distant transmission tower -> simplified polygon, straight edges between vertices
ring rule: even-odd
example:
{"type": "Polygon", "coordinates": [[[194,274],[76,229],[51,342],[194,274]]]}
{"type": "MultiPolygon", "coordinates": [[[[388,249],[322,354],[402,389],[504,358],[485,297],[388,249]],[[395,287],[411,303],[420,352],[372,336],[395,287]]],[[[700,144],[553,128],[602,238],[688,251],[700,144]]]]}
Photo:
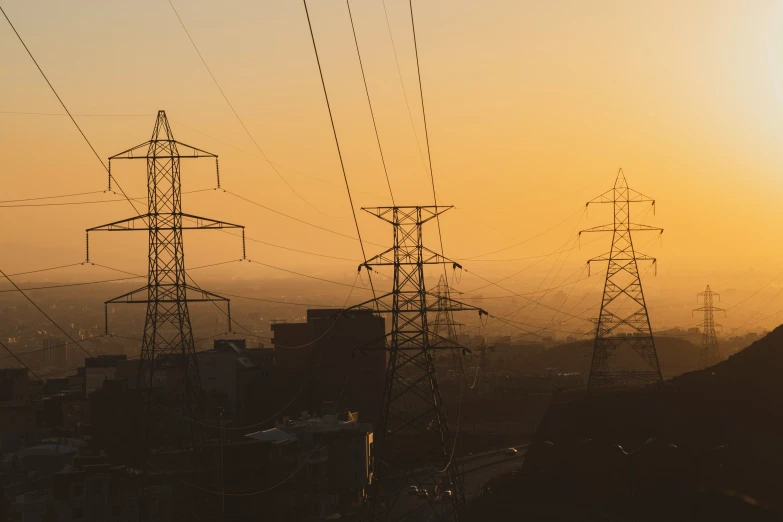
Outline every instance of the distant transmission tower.
{"type": "Polygon", "coordinates": [[[437,296],[437,305],[439,309],[436,313],[435,319],[432,326],[432,330],[436,336],[448,339],[456,340],[456,329],[452,314],[448,309],[448,303],[450,300],[450,289],[444,275],[441,275],[433,295],[437,296]]]}
{"type": "Polygon", "coordinates": [[[704,306],[693,310],[693,312],[700,311],[704,312],[704,317],[703,322],[699,325],[702,329],[702,342],[699,363],[699,368],[704,368],[720,361],[720,354],[715,327],[721,325],[714,323],[714,312],[725,312],[724,309],[718,308],[713,305],[714,296],[718,296],[718,301],[720,301],[720,294],[712,292],[708,284],[704,292],[697,294],[697,301],[700,296],[704,306]]]}
{"type": "Polygon", "coordinates": [[[619,169],[614,187],[586,204],[603,203],[613,204],[614,223],[591,228],[580,232],[611,232],[613,236],[611,251],[587,262],[608,262],[607,275],[598,320],[596,325],[594,348],[588,384],[588,388],[629,384],[635,381],[662,382],[662,376],[656,350],[638,268],[638,261],[657,261],[652,257],[634,251],[632,232],[655,231],[662,233],[663,229],[640,224],[631,223],[630,212],[632,203],[650,202],[654,206],[654,200],[628,187],[623,171],[619,169]],[[650,369],[636,370],[610,369],[610,360],[615,352],[622,347],[631,347],[643,360],[650,369]]]}
{"type": "MultiPolygon", "coordinates": [[[[147,165],[148,207],[146,214],[88,229],[87,256],[89,261],[89,233],[100,231],[148,231],[149,239],[148,282],[145,286],[106,302],[105,306],[122,303],[145,303],[147,307],[138,378],[139,389],[156,387],[164,383],[164,377],[156,374],[166,367],[182,367],[183,389],[177,390],[175,399],[187,410],[197,410],[200,399],[200,379],[188,306],[188,302],[221,301],[227,303],[230,330],[230,303],[227,299],[187,283],[184,259],[183,230],[237,228],[242,229],[244,258],[244,227],[183,213],[181,199],[180,160],[184,158],[214,158],[218,169],[217,156],[175,140],[164,111],[160,110],[150,140],[109,158],[109,170],[113,159],[144,159],[147,165]]],[[[108,331],[108,312],[105,326],[108,331]]]]}
{"type": "MultiPolygon", "coordinates": [[[[441,274],[434,293],[437,298],[436,306],[440,310],[435,314],[435,318],[431,328],[436,337],[457,341],[457,334],[456,323],[454,322],[453,315],[448,309],[451,291],[445,276],[441,274]]],[[[459,379],[464,379],[465,375],[462,355],[460,350],[454,349],[451,354],[453,371],[457,372],[459,379]]]]}
{"type": "Polygon", "coordinates": [[[424,506],[396,502],[412,478],[431,495],[426,502],[433,513],[430,520],[458,520],[465,506],[465,495],[455,459],[455,440],[448,425],[431,354],[436,350],[465,350],[450,336],[454,326],[438,329],[437,334],[428,323],[428,314],[450,314],[457,311],[477,311],[481,315],[487,313],[480,309],[454,300],[447,295],[428,292],[425,287],[424,265],[455,264],[443,256],[425,247],[422,234],[423,225],[453,207],[447,206],[396,206],[363,209],[394,226],[394,246],[363,264],[368,270],[380,266],[393,267],[393,288],[391,292],[366,303],[377,303],[379,312],[391,313],[391,330],[387,337],[388,363],[380,426],[376,432],[374,473],[375,479],[363,515],[363,520],[400,520],[424,506]],[[403,473],[403,477],[394,477],[395,468],[403,473]]]}

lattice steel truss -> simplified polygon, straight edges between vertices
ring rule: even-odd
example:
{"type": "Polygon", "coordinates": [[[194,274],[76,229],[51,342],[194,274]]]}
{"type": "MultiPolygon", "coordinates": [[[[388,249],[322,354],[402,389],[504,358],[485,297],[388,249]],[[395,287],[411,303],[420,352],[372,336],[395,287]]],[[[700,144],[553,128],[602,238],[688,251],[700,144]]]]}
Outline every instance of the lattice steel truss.
{"type": "MultiPolygon", "coordinates": [[[[165,112],[160,110],[150,140],[109,158],[109,172],[112,160],[129,159],[147,160],[148,213],[87,229],[87,258],[89,262],[89,233],[101,231],[149,231],[148,281],[145,286],[108,301],[104,305],[124,303],[145,303],[147,307],[138,378],[139,389],[164,385],[164,378],[156,373],[166,366],[182,367],[182,388],[175,390],[176,398],[188,410],[197,409],[200,398],[200,379],[188,306],[189,302],[221,301],[226,303],[229,327],[231,329],[230,304],[228,299],[203,290],[186,280],[184,257],[183,230],[236,228],[242,230],[243,252],[244,259],[244,227],[182,212],[180,168],[180,160],[186,158],[215,158],[218,188],[220,184],[217,155],[174,140],[165,112]]],[[[108,310],[106,316],[106,329],[108,332],[108,310]]]]}
{"type": "Polygon", "coordinates": [[[435,315],[435,319],[432,324],[432,330],[436,337],[442,337],[448,339],[456,340],[457,336],[456,328],[456,324],[453,319],[453,315],[447,310],[450,299],[450,289],[445,277],[442,275],[440,277],[434,293],[437,298],[436,305],[439,309],[435,315]]]}
{"type": "Polygon", "coordinates": [[[704,318],[702,323],[698,326],[702,328],[702,339],[699,363],[699,368],[704,368],[712,364],[719,362],[721,358],[716,332],[716,328],[722,325],[714,323],[714,312],[725,312],[723,308],[718,308],[713,305],[715,295],[720,302],[720,294],[713,292],[708,284],[704,292],[697,294],[697,300],[701,297],[704,306],[694,309],[693,312],[699,311],[704,313],[704,318]]]}
{"type": "Polygon", "coordinates": [[[425,288],[424,265],[457,264],[423,245],[422,226],[452,206],[396,206],[362,209],[393,225],[394,246],[362,264],[368,270],[382,266],[393,267],[393,289],[389,293],[357,306],[376,305],[379,313],[391,313],[391,330],[387,337],[388,363],[380,426],[375,432],[374,478],[363,514],[363,520],[397,520],[424,508],[431,510],[431,520],[458,520],[465,507],[465,497],[462,482],[454,457],[455,443],[441,398],[432,355],[435,350],[465,350],[454,338],[432,329],[428,323],[428,315],[467,311],[485,312],[478,308],[429,291],[425,288]],[[429,492],[426,506],[405,506],[398,502],[400,494],[412,481],[429,492]],[[402,476],[392,477],[398,470],[402,476]]]}
{"type": "MultiPolygon", "coordinates": [[[[436,338],[440,337],[457,341],[457,325],[454,320],[452,313],[444,310],[439,310],[435,315],[431,328],[436,338]]],[[[441,274],[434,293],[437,297],[437,307],[443,309],[448,308],[448,304],[451,298],[451,289],[445,276],[441,274]]],[[[465,380],[464,363],[463,365],[462,350],[451,350],[452,369],[460,379],[465,380]]]]}
{"type": "Polygon", "coordinates": [[[588,232],[609,232],[613,234],[611,250],[605,254],[589,260],[588,264],[595,262],[609,262],[599,315],[595,331],[595,339],[588,388],[629,384],[636,382],[663,381],[638,268],[638,261],[657,261],[653,257],[636,252],[633,243],[632,232],[654,231],[662,233],[663,229],[631,222],[630,210],[633,203],[650,203],[654,206],[655,200],[628,187],[623,171],[619,169],[614,187],[586,204],[605,203],[612,204],[614,211],[614,223],[583,230],[580,234],[588,232]],[[610,369],[610,360],[616,351],[624,347],[630,347],[643,359],[649,369],[642,370],[610,369]]]}

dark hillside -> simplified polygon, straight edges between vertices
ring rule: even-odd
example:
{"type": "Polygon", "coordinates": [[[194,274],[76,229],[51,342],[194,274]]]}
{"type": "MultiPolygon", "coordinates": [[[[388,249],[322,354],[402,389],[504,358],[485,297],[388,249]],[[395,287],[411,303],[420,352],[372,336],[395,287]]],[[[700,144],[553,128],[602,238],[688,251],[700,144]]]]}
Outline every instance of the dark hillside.
{"type": "Polygon", "coordinates": [[[530,450],[521,474],[496,487],[495,500],[500,503],[504,493],[517,500],[505,506],[510,509],[521,508],[521,497],[531,497],[528,511],[536,504],[556,502],[568,515],[550,520],[566,520],[578,513],[583,520],[627,520],[632,511],[636,520],[778,520],[783,510],[780,491],[783,486],[783,421],[779,412],[783,403],[783,326],[726,360],[705,370],[687,373],[666,382],[663,386],[632,390],[563,393],[553,401],[530,450]],[[617,450],[619,444],[629,455],[617,450]]]}
{"type": "MultiPolygon", "coordinates": [[[[543,372],[548,368],[554,368],[561,372],[575,372],[587,374],[590,367],[593,344],[592,340],[559,345],[519,361],[519,365],[522,371],[529,373],[543,372]]],[[[655,341],[661,367],[665,377],[673,376],[698,369],[700,348],[688,341],[672,337],[656,337],[655,341]]],[[[635,368],[640,364],[640,359],[637,354],[628,349],[617,351],[614,363],[621,367],[635,368]]]]}

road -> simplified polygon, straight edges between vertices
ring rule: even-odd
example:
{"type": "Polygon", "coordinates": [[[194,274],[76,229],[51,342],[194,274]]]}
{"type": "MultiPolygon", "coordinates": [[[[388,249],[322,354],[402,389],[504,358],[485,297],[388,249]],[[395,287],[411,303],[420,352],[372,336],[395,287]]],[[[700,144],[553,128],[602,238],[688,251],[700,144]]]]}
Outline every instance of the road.
{"type": "MultiPolygon", "coordinates": [[[[527,447],[519,446],[517,455],[512,457],[504,454],[503,450],[466,459],[461,463],[466,501],[469,502],[480,495],[483,484],[489,479],[521,468],[527,447]]],[[[439,520],[435,513],[440,513],[443,505],[438,499],[433,500],[431,504],[425,499],[420,499],[414,495],[410,495],[406,492],[408,484],[398,483],[394,486],[404,488],[389,517],[390,521],[423,522],[428,522],[432,520],[439,520]]],[[[415,480],[411,480],[410,484],[416,484],[415,480]]]]}

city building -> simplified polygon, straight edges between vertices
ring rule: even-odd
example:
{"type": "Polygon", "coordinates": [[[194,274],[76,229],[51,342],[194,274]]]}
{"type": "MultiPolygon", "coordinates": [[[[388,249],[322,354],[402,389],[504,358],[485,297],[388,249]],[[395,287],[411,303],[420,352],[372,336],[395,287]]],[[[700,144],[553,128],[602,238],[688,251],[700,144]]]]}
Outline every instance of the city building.
{"type": "Polygon", "coordinates": [[[71,462],[62,466],[61,470],[52,475],[48,486],[26,492],[16,497],[10,508],[11,520],[22,522],[100,522],[108,520],[120,522],[136,522],[139,518],[139,494],[141,490],[147,507],[145,520],[152,522],[167,522],[173,520],[172,497],[172,486],[158,474],[145,475],[143,491],[132,469],[107,463],[106,455],[83,451],[71,457],[71,462]]]}
{"type": "Polygon", "coordinates": [[[323,401],[335,401],[339,408],[358,412],[363,418],[375,423],[379,416],[386,372],[385,333],[385,321],[370,310],[310,309],[307,313],[307,321],[303,323],[282,323],[272,324],[274,351],[274,362],[281,394],[297,395],[297,400],[290,406],[296,410],[317,411],[323,401]]]}
{"type": "Polygon", "coordinates": [[[85,396],[89,397],[91,393],[103,387],[104,380],[116,378],[118,362],[126,360],[127,356],[123,355],[100,355],[96,357],[89,357],[84,360],[85,376],[85,396]]]}
{"type": "MultiPolygon", "coordinates": [[[[274,497],[274,505],[269,506],[272,520],[293,520],[322,519],[356,513],[372,481],[371,469],[373,449],[373,433],[370,423],[359,422],[359,415],[355,412],[347,412],[340,415],[333,413],[321,416],[312,416],[303,411],[301,417],[295,420],[285,419],[276,423],[274,428],[249,434],[249,438],[269,444],[274,448],[270,465],[279,482],[285,484],[274,497]]],[[[334,404],[325,404],[322,409],[333,412],[334,404]]]]}

